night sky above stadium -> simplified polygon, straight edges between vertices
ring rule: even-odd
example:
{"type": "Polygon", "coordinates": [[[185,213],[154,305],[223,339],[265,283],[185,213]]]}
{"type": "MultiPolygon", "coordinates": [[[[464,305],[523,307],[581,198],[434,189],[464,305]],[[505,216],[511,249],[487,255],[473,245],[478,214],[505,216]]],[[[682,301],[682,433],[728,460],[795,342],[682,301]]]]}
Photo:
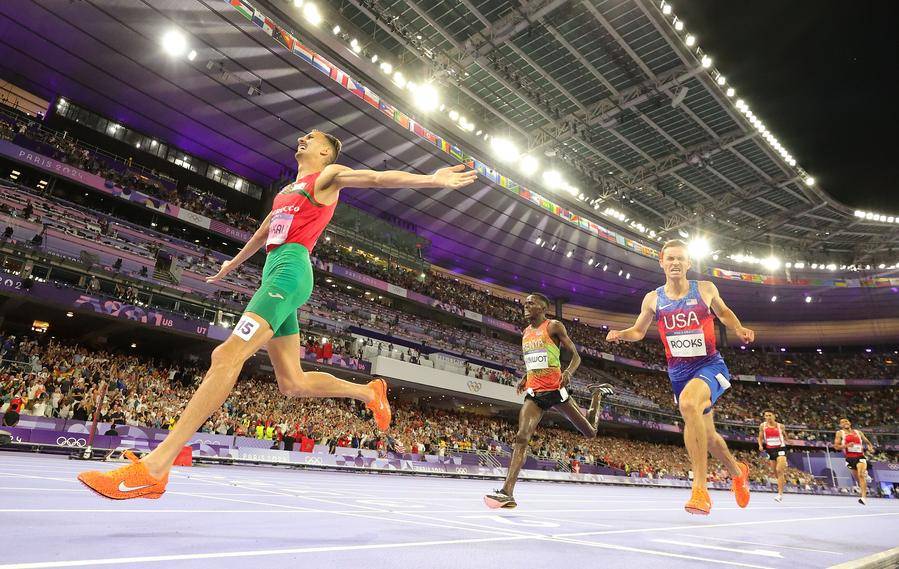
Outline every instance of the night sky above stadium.
{"type": "Polygon", "coordinates": [[[894,76],[899,68],[899,49],[894,29],[899,16],[899,3],[884,1],[839,2],[816,0],[757,0],[747,1],[693,0],[674,2],[675,10],[737,91],[806,170],[818,180],[820,187],[849,206],[889,213],[898,212],[899,160],[896,134],[899,129],[899,83],[894,76]]]}

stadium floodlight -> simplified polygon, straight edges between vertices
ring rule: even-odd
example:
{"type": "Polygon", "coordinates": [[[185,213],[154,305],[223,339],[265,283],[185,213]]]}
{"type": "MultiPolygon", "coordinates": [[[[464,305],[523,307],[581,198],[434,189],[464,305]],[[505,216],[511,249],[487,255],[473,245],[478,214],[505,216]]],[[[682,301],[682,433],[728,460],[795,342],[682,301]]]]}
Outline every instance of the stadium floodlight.
{"type": "Polygon", "coordinates": [[[696,237],[689,242],[688,247],[688,252],[691,258],[695,260],[700,260],[706,257],[710,253],[711,249],[709,242],[706,238],[696,237]]]}
{"type": "Polygon", "coordinates": [[[362,47],[357,38],[352,38],[350,45],[353,52],[358,54],[362,51],[362,47]]]}
{"type": "Polygon", "coordinates": [[[676,19],[674,23],[674,27],[676,31],[682,31],[684,28],[684,24],[682,20],[678,19],[676,19]]]}
{"type": "Polygon", "coordinates": [[[799,269],[803,269],[805,268],[805,264],[803,261],[799,261],[794,263],[794,268],[799,269]]]}
{"type": "Polygon", "coordinates": [[[696,43],[696,37],[692,34],[688,34],[685,38],[685,44],[689,47],[693,47],[696,43]]]}
{"type": "Polygon", "coordinates": [[[336,25],[332,28],[332,32],[334,35],[338,35],[340,33],[341,29],[342,28],[338,25],[336,25]]]}
{"type": "Polygon", "coordinates": [[[304,2],[304,0],[293,0],[294,7],[299,8],[300,8],[303,6],[304,2]]]}
{"type": "Polygon", "coordinates": [[[716,81],[719,86],[724,86],[726,83],[726,77],[722,75],[718,75],[716,81]]]}
{"type": "Polygon", "coordinates": [[[813,299],[812,298],[811,296],[806,296],[805,298],[805,302],[807,303],[811,303],[813,299]]]}
{"type": "Polygon", "coordinates": [[[666,2],[663,2],[661,6],[662,13],[665,15],[670,15],[672,12],[672,6],[666,2]]]}
{"type": "Polygon", "coordinates": [[[761,260],[761,263],[764,268],[770,271],[774,271],[780,268],[781,264],[781,260],[774,255],[768,257],[761,260]]]}
{"type": "Polygon", "coordinates": [[[810,176],[805,177],[805,182],[807,186],[814,186],[815,182],[815,181],[814,177],[810,176]]]}
{"type": "Polygon", "coordinates": [[[530,155],[526,155],[520,160],[519,166],[523,174],[527,176],[531,176],[536,173],[539,168],[539,161],[534,157],[530,155]]]}
{"type": "Polygon", "coordinates": [[[457,110],[451,109],[449,113],[449,118],[454,121],[458,120],[460,115],[459,114],[457,110]]]}
{"type": "Polygon", "coordinates": [[[713,62],[712,58],[711,57],[707,55],[703,55],[701,59],[701,64],[703,68],[707,69],[711,67],[713,62]]]}
{"type": "Polygon", "coordinates": [[[778,297],[775,295],[774,294],[771,298],[771,302],[773,303],[777,301],[778,297]]]}
{"type": "Polygon", "coordinates": [[[187,58],[189,61],[193,61],[197,58],[197,54],[196,50],[192,50],[188,53],[187,58]]]}
{"type": "Polygon", "coordinates": [[[542,176],[543,181],[548,184],[554,186],[561,186],[564,182],[562,175],[558,171],[554,170],[550,170],[544,172],[542,176]]]}
{"type": "Polygon", "coordinates": [[[516,161],[520,156],[520,152],[514,142],[509,139],[501,137],[494,137],[491,144],[495,154],[500,161],[505,162],[516,161]]]}
{"type": "Polygon", "coordinates": [[[430,112],[438,108],[440,104],[439,96],[435,88],[430,84],[425,84],[418,87],[414,94],[415,103],[418,108],[426,112],[430,112]]]}
{"type": "Polygon", "coordinates": [[[304,4],[303,9],[303,14],[306,20],[312,25],[317,26],[323,19],[321,14],[316,4],[310,2],[304,4]]]}
{"type": "Polygon", "coordinates": [[[733,87],[729,87],[726,91],[726,96],[731,97],[733,97],[735,94],[735,90],[733,87]]]}
{"type": "Polygon", "coordinates": [[[568,258],[572,257],[574,251],[573,250],[569,250],[566,254],[566,258],[568,258]]]}
{"type": "Polygon", "coordinates": [[[393,80],[400,88],[404,88],[406,84],[406,79],[400,71],[398,71],[393,74],[393,80]]]}
{"type": "Polygon", "coordinates": [[[390,63],[385,61],[380,64],[380,68],[383,73],[390,75],[393,71],[393,67],[390,63]]]}
{"type": "Polygon", "coordinates": [[[593,266],[594,262],[594,259],[592,258],[591,257],[588,261],[588,265],[591,266],[593,266]]]}
{"type": "Polygon", "coordinates": [[[187,40],[184,34],[180,31],[176,29],[171,29],[164,34],[162,38],[162,47],[170,56],[177,57],[181,56],[187,48],[187,40]]]}

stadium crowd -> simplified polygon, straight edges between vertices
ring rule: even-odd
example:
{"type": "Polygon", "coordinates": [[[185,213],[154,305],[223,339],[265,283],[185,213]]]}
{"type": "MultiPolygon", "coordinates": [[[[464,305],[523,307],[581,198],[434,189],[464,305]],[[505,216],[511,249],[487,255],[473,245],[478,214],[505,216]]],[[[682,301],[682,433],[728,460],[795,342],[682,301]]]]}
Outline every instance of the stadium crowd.
{"type": "MultiPolygon", "coordinates": [[[[200,212],[240,228],[253,230],[258,222],[242,213],[229,211],[217,203],[212,205],[194,188],[178,189],[175,184],[147,174],[147,170],[138,171],[125,164],[95,154],[72,139],[42,128],[36,121],[13,120],[4,115],[0,117],[0,137],[24,139],[38,145],[58,159],[78,167],[104,176],[116,183],[189,208],[203,208],[200,212]]],[[[518,325],[523,325],[520,299],[504,297],[468,284],[437,270],[424,273],[387,261],[370,252],[366,252],[335,239],[331,241],[321,240],[314,254],[321,260],[335,262],[431,297],[453,306],[470,310],[518,325]]],[[[738,350],[723,348],[732,373],[807,378],[895,378],[899,373],[898,359],[891,353],[797,353],[758,349],[738,350]]],[[[664,357],[659,343],[650,341],[612,346],[604,340],[606,330],[575,321],[564,321],[570,335],[576,343],[591,349],[612,353],[654,364],[662,364],[664,357]]],[[[218,260],[208,251],[199,250],[196,256],[178,256],[186,267],[204,274],[212,274],[218,268],[218,260]]],[[[441,331],[447,350],[451,345],[471,352],[472,335],[457,329],[452,332],[441,331]]],[[[209,294],[214,300],[228,303],[230,309],[247,300],[247,293],[221,289],[209,294]]],[[[232,284],[258,276],[258,269],[249,264],[239,273],[229,277],[232,284]]],[[[500,366],[515,367],[520,364],[513,348],[511,356],[498,355],[494,348],[493,357],[500,366]]],[[[475,357],[484,358],[486,354],[473,353],[475,357]]]]}
{"type": "Polygon", "coordinates": [[[0,138],[22,144],[59,161],[104,178],[108,182],[129,191],[135,190],[222,222],[245,231],[254,231],[258,226],[259,220],[245,212],[231,211],[219,207],[213,202],[196,193],[180,187],[173,181],[164,179],[160,174],[151,169],[134,167],[132,157],[123,162],[98,154],[70,136],[46,128],[37,121],[11,117],[0,114],[0,138]]]}
{"type": "MultiPolygon", "coordinates": [[[[0,340],[0,412],[8,424],[24,415],[90,420],[102,382],[109,387],[98,414],[102,422],[171,429],[202,376],[198,364],[165,362],[133,354],[113,353],[60,342],[44,337],[18,337],[2,334],[0,340]]],[[[514,422],[498,415],[484,415],[443,409],[426,399],[396,401],[392,431],[387,435],[376,434],[368,411],[360,405],[348,400],[300,400],[283,397],[270,377],[244,377],[221,409],[200,429],[205,432],[245,435],[271,440],[274,447],[290,441],[388,451],[439,454],[507,449],[517,428],[514,422]]],[[[569,468],[585,464],[607,465],[635,476],[689,477],[686,453],[680,445],[610,436],[586,440],[571,430],[546,426],[532,442],[533,456],[555,460],[569,468]]],[[[761,481],[767,476],[762,457],[751,451],[741,451],[741,457],[754,463],[756,479],[761,481]]],[[[787,478],[803,484],[814,484],[812,477],[792,469],[787,478]]],[[[352,351],[352,344],[338,342],[334,352],[352,351]]],[[[725,477],[719,464],[709,474],[713,480],[725,477]]],[[[861,429],[867,425],[861,417],[849,414],[861,429]]],[[[756,399],[751,388],[747,387],[747,399],[756,399]]],[[[833,431],[832,421],[820,426],[833,431]]]]}

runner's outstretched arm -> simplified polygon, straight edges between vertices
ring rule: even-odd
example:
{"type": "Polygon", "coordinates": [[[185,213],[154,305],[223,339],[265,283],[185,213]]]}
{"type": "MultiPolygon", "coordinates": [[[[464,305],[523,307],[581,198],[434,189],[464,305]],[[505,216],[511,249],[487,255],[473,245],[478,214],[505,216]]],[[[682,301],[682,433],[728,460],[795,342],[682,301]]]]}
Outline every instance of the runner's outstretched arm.
{"type": "Polygon", "coordinates": [[[221,279],[230,272],[234,270],[238,267],[245,261],[254,255],[259,248],[265,243],[268,235],[270,222],[272,213],[269,213],[260,225],[260,226],[236,256],[230,260],[224,261],[218,273],[206,279],[207,283],[212,283],[221,279]]]}
{"type": "Polygon", "coordinates": [[[442,168],[431,174],[425,175],[393,170],[380,171],[370,170],[354,170],[345,166],[335,164],[327,167],[322,173],[321,187],[332,186],[339,190],[346,187],[361,188],[396,189],[415,188],[413,189],[442,188],[458,189],[473,183],[477,178],[477,173],[466,168],[463,164],[442,168]]]}

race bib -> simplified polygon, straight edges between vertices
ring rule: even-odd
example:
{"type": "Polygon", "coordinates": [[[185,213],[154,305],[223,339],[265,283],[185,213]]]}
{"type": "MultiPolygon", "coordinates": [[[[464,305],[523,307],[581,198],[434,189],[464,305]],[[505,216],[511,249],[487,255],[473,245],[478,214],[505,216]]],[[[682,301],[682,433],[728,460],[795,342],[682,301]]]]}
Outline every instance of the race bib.
{"type": "Polygon", "coordinates": [[[271,220],[266,245],[279,245],[284,243],[287,238],[290,226],[293,220],[293,214],[283,212],[273,215],[271,220]]]}
{"type": "Polygon", "coordinates": [[[705,356],[707,353],[704,334],[701,330],[696,330],[683,333],[676,333],[669,332],[666,337],[670,352],[673,357],[688,357],[705,356]]]}
{"type": "Polygon", "coordinates": [[[545,350],[538,350],[540,351],[535,351],[524,354],[524,359],[526,366],[526,370],[531,371],[545,369],[549,367],[548,360],[548,352],[545,350]]]}
{"type": "Polygon", "coordinates": [[[250,317],[244,314],[235,326],[233,334],[245,341],[249,341],[260,327],[260,324],[250,317]]]}
{"type": "Polygon", "coordinates": [[[778,447],[782,445],[781,440],[779,437],[768,437],[770,438],[766,438],[766,442],[767,446],[772,447],[778,447]]]}
{"type": "Polygon", "coordinates": [[[858,443],[854,443],[849,445],[848,444],[847,450],[851,453],[861,453],[863,452],[863,448],[862,444],[858,443]]]}

